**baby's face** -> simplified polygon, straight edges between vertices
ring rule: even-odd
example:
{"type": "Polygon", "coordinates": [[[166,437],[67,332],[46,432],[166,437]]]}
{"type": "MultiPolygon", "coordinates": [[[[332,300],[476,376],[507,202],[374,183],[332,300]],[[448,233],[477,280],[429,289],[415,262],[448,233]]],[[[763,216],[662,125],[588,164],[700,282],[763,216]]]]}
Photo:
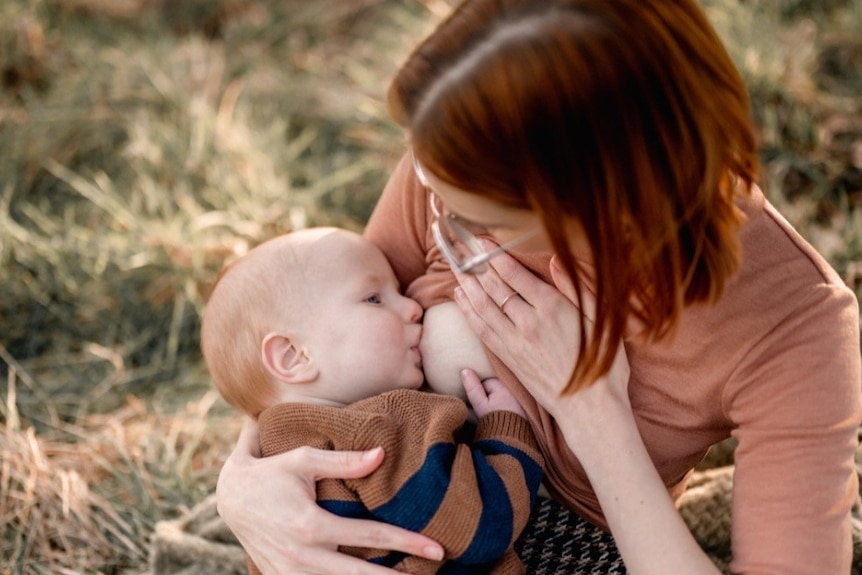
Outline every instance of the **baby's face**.
{"type": "Polygon", "coordinates": [[[382,252],[368,241],[354,234],[337,232],[323,238],[326,256],[320,271],[309,274],[307,289],[310,296],[311,312],[306,341],[318,366],[322,380],[321,392],[332,395],[326,399],[346,404],[394,389],[418,389],[424,379],[419,344],[422,332],[422,308],[416,301],[401,295],[396,277],[382,252]]]}

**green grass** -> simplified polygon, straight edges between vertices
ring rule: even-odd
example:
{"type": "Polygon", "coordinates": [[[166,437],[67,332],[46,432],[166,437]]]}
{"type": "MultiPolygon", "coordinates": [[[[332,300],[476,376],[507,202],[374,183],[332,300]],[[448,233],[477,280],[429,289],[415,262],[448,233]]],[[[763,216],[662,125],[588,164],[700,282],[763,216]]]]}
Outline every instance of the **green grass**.
{"type": "MultiPolygon", "coordinates": [[[[198,348],[199,314],[210,285],[221,263],[267,238],[297,226],[332,223],[360,230],[403,147],[403,136],[386,115],[383,99],[388,80],[408,50],[450,6],[445,0],[39,0],[6,0],[0,7],[0,359],[3,468],[0,472],[0,521],[4,526],[2,573],[134,573],[146,569],[147,539],[156,521],[177,515],[213,490],[219,468],[238,430],[238,417],[211,393],[198,348]]],[[[862,6],[850,0],[702,0],[749,84],[764,163],[763,188],[790,220],[822,251],[859,294],[862,280],[862,35],[862,6]]]]}

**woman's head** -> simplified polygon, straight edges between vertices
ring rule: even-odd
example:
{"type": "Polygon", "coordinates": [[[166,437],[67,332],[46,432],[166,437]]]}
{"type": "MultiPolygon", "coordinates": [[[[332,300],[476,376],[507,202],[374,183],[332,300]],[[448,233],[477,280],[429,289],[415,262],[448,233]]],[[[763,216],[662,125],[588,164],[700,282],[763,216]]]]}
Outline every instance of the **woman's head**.
{"type": "Polygon", "coordinates": [[[536,212],[562,265],[573,277],[578,270],[571,249],[571,229],[582,229],[594,263],[599,302],[595,339],[582,352],[574,383],[587,382],[606,370],[612,358],[608,345],[619,342],[630,311],[639,316],[652,336],[662,336],[673,327],[685,303],[716,300],[739,261],[734,190],[749,188],[758,166],[745,86],[722,44],[694,0],[467,0],[413,52],[396,76],[388,93],[392,116],[409,131],[415,155],[424,168],[452,186],[506,206],[536,212]]]}

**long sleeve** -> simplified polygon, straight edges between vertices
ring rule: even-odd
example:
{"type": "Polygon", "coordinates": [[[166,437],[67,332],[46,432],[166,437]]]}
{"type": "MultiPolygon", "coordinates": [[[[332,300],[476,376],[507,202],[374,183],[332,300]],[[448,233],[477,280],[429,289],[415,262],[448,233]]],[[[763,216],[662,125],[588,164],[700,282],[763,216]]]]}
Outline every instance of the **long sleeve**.
{"type": "Polygon", "coordinates": [[[406,295],[416,300],[426,309],[439,303],[452,300],[452,295],[457,282],[448,264],[442,256],[434,241],[430,228],[430,210],[427,191],[419,182],[414,173],[409,155],[404,155],[378,201],[364,231],[365,236],[383,251],[393,268],[406,295]]]}
{"type": "Polygon", "coordinates": [[[494,412],[479,420],[473,442],[460,444],[455,438],[466,418],[466,409],[459,400],[438,395],[394,392],[386,395],[384,411],[388,415],[368,419],[357,433],[353,449],[365,449],[378,445],[384,446],[386,456],[380,468],[364,480],[346,480],[374,517],[427,535],[444,545],[448,559],[468,566],[498,561],[512,545],[525,526],[541,480],[541,458],[527,421],[511,412],[494,412]]]}
{"type": "Polygon", "coordinates": [[[741,363],[738,376],[723,398],[729,414],[737,426],[733,434],[739,441],[734,479],[732,546],[733,552],[732,572],[747,574],[848,574],[851,556],[850,509],[859,494],[853,457],[860,420],[860,386],[858,312],[850,290],[824,284],[806,299],[798,301],[799,307],[751,349],[752,360],[741,363]],[[817,319],[821,313],[838,320],[826,325],[817,319]]]}

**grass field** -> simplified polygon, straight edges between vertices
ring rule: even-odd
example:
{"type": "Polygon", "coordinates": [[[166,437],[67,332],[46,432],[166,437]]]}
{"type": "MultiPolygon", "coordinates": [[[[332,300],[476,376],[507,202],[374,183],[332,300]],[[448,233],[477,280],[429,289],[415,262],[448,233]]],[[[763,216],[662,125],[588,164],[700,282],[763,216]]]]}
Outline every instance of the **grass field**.
{"type": "MultiPolygon", "coordinates": [[[[0,349],[2,460],[0,471],[0,521],[3,531],[0,573],[140,573],[146,569],[149,536],[157,520],[174,517],[213,491],[218,471],[238,432],[239,418],[212,393],[198,350],[199,314],[209,286],[222,262],[275,234],[305,225],[332,223],[360,230],[403,147],[403,137],[386,115],[383,99],[388,80],[413,43],[451,8],[452,0],[4,0],[0,6],[0,349]]],[[[762,183],[770,198],[860,294],[862,281],[862,4],[853,0],[701,0],[749,84],[764,163],[762,183]]]]}

